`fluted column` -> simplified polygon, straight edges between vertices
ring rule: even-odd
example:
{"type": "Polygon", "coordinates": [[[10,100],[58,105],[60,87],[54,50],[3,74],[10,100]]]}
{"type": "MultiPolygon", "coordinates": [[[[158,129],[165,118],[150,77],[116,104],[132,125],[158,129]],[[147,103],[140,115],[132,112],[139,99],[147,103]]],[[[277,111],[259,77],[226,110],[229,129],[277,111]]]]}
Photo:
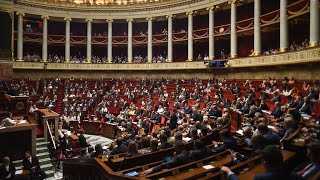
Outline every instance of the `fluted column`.
{"type": "Polygon", "coordinates": [[[216,6],[212,6],[212,7],[206,9],[209,11],[209,60],[213,60],[214,58],[215,53],[214,38],[214,11],[216,8],[216,6]]]}
{"type": "Polygon", "coordinates": [[[48,43],[48,21],[49,17],[47,16],[41,16],[41,17],[43,20],[43,30],[42,34],[43,32],[42,51],[42,61],[46,62],[47,61],[48,49],[47,51],[48,43]]]}
{"type": "Polygon", "coordinates": [[[186,13],[188,16],[188,60],[186,61],[192,61],[193,59],[193,16],[194,12],[192,11],[186,13]]]}
{"type": "Polygon", "coordinates": [[[288,48],[289,47],[288,36],[288,28],[287,11],[287,0],[280,0],[280,47],[279,51],[281,52],[285,52],[288,48]]]}
{"type": "Polygon", "coordinates": [[[153,56],[152,41],[152,33],[153,35],[152,28],[152,21],[155,19],[151,17],[149,17],[145,19],[148,21],[148,40],[147,47],[148,45],[147,49],[148,53],[147,56],[148,56],[147,60],[148,58],[148,63],[152,63],[153,56]]]}
{"type": "Polygon", "coordinates": [[[133,19],[131,18],[129,19],[127,19],[128,25],[128,53],[127,57],[128,59],[128,63],[132,63],[132,27],[133,19]]]}
{"type": "Polygon", "coordinates": [[[94,20],[90,19],[86,19],[87,25],[87,59],[86,63],[91,63],[92,49],[92,21],[94,20]]]}
{"type": "Polygon", "coordinates": [[[261,5],[261,0],[255,0],[254,3],[254,54],[257,55],[261,55],[261,28],[260,23],[261,5]]]}
{"type": "Polygon", "coordinates": [[[69,17],[64,18],[65,22],[66,20],[65,35],[65,63],[69,63],[70,61],[70,24],[71,18],[69,17]]]}
{"type": "Polygon", "coordinates": [[[17,12],[16,14],[18,15],[18,29],[17,46],[17,61],[23,61],[23,17],[25,14],[21,12],[17,12]]]}
{"type": "Polygon", "coordinates": [[[167,15],[166,17],[168,20],[168,56],[167,54],[168,58],[168,62],[172,62],[173,60],[173,19],[174,15],[167,15]]]}
{"type": "Polygon", "coordinates": [[[236,8],[238,0],[230,0],[229,3],[230,5],[231,3],[231,31],[231,40],[230,44],[231,44],[230,50],[230,54],[231,58],[236,58],[237,56],[237,30],[236,26],[237,12],[236,8]]]}
{"type": "Polygon", "coordinates": [[[112,63],[112,26],[113,20],[111,19],[106,20],[108,23],[108,40],[107,44],[108,42],[107,47],[108,45],[107,54],[108,54],[107,57],[108,63],[112,63]]]}
{"type": "Polygon", "coordinates": [[[320,32],[319,25],[319,19],[320,21],[319,15],[320,17],[319,10],[319,1],[317,0],[310,0],[310,43],[310,47],[314,47],[319,45],[319,30],[320,32]]]}

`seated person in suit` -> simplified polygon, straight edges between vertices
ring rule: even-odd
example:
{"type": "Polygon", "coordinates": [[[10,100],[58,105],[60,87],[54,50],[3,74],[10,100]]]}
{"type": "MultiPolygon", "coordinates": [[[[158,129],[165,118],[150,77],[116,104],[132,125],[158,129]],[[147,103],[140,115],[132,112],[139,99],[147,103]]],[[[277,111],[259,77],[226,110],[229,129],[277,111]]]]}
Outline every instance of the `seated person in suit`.
{"type": "Polygon", "coordinates": [[[205,144],[201,139],[200,141],[199,139],[194,142],[193,147],[194,150],[190,152],[190,153],[189,157],[191,161],[196,161],[204,158],[210,155],[211,153],[212,155],[212,151],[210,149],[206,148],[205,144]]]}
{"type": "Polygon", "coordinates": [[[314,175],[320,171],[320,153],[319,155],[320,149],[320,143],[318,142],[313,142],[307,145],[307,155],[310,161],[310,162],[302,164],[296,168],[294,170],[292,173],[292,179],[300,180],[305,179],[309,179],[314,176],[314,175]]]}
{"type": "Polygon", "coordinates": [[[294,133],[296,129],[296,125],[294,120],[292,116],[288,116],[284,118],[283,126],[284,126],[283,128],[279,130],[278,135],[283,139],[287,138],[294,133]]]}
{"type": "Polygon", "coordinates": [[[27,152],[25,152],[24,158],[22,163],[23,167],[23,169],[30,170],[31,172],[31,176],[34,177],[40,177],[40,179],[45,179],[47,176],[45,172],[41,169],[38,158],[35,156],[31,156],[31,154],[28,150],[27,152]]]}
{"type": "Polygon", "coordinates": [[[275,109],[271,114],[273,116],[277,118],[280,118],[283,114],[280,103],[278,102],[276,102],[275,105],[276,108],[275,109]]]}
{"type": "Polygon", "coordinates": [[[260,123],[259,123],[257,128],[258,132],[258,133],[262,134],[265,138],[266,139],[266,143],[270,145],[273,144],[279,144],[280,139],[278,135],[269,128],[268,127],[266,124],[267,123],[262,122],[260,123]]]}
{"type": "Polygon", "coordinates": [[[128,144],[128,149],[126,157],[130,157],[139,155],[140,153],[138,151],[138,144],[136,142],[132,141],[128,144]]]}
{"type": "MultiPolygon", "coordinates": [[[[274,145],[271,145],[267,146],[263,149],[262,154],[263,166],[265,167],[266,171],[265,173],[255,175],[254,180],[281,180],[288,179],[289,175],[289,174],[283,167],[283,156],[281,151],[274,145]]],[[[223,166],[220,170],[225,172],[228,173],[229,180],[239,180],[239,178],[227,167],[223,166]]]]}
{"type": "Polygon", "coordinates": [[[144,133],[148,135],[149,133],[149,128],[150,128],[148,119],[147,118],[143,119],[143,122],[141,124],[141,128],[145,129],[144,130],[144,133]]]}
{"type": "Polygon", "coordinates": [[[122,153],[126,153],[127,151],[127,147],[123,145],[123,139],[120,137],[116,139],[115,144],[116,142],[116,147],[113,147],[111,153],[113,155],[121,154],[122,153]]]}
{"type": "Polygon", "coordinates": [[[219,132],[220,137],[224,141],[220,142],[213,141],[214,149],[213,147],[212,151],[218,153],[216,152],[221,152],[227,149],[231,149],[235,151],[238,151],[239,149],[237,145],[237,142],[235,138],[231,135],[229,130],[228,129],[224,129],[219,132]]]}
{"type": "Polygon", "coordinates": [[[91,153],[91,157],[98,157],[99,158],[104,154],[103,149],[101,144],[96,144],[95,147],[95,151],[94,151],[91,153]]]}
{"type": "Polygon", "coordinates": [[[175,153],[171,160],[167,162],[165,162],[159,165],[149,169],[141,173],[141,176],[144,176],[148,174],[158,172],[163,170],[164,169],[168,169],[172,168],[185,164],[189,162],[189,152],[185,150],[185,143],[184,145],[183,141],[178,141],[174,143],[174,145],[175,153]]]}
{"type": "Polygon", "coordinates": [[[159,146],[159,150],[162,150],[167,149],[172,147],[172,144],[168,143],[167,138],[168,140],[168,138],[166,134],[161,134],[160,137],[160,141],[161,145],[159,146]]]}
{"type": "Polygon", "coordinates": [[[69,138],[68,134],[65,134],[63,138],[60,143],[61,149],[64,156],[65,157],[67,158],[72,156],[72,140],[70,139],[69,138]]]}
{"type": "Polygon", "coordinates": [[[3,163],[0,167],[0,179],[14,179],[14,177],[16,170],[15,166],[13,164],[8,156],[5,156],[3,159],[3,163]]]}
{"type": "Polygon", "coordinates": [[[82,130],[78,130],[79,136],[78,134],[79,140],[78,138],[79,145],[81,148],[85,148],[89,146],[90,146],[87,142],[85,136],[83,135],[84,131],[82,130]]]}
{"type": "Polygon", "coordinates": [[[313,107],[311,101],[307,98],[309,97],[304,97],[304,102],[302,106],[299,110],[300,113],[308,114],[310,115],[314,112],[313,107]]]}

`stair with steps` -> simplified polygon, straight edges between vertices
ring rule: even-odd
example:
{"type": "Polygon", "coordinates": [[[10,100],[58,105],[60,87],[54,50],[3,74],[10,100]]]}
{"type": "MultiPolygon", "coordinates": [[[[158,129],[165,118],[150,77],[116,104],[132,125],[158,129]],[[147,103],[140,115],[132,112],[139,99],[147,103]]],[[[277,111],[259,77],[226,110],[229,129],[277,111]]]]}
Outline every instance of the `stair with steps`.
{"type": "MultiPolygon", "coordinates": [[[[40,166],[45,173],[46,173],[48,177],[47,176],[46,180],[53,180],[57,179],[55,176],[54,168],[51,162],[50,155],[47,147],[48,143],[46,142],[44,138],[37,138],[36,141],[36,155],[39,160],[40,166]]],[[[18,160],[13,162],[17,170],[19,170],[23,168],[22,164],[22,160],[18,160]]]]}

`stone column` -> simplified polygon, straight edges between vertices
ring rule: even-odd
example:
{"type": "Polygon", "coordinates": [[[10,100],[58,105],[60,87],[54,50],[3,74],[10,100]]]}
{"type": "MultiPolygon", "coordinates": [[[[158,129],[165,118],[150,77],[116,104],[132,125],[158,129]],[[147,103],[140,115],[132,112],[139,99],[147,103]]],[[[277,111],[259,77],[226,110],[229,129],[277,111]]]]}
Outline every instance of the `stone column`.
{"type": "Polygon", "coordinates": [[[47,16],[41,16],[41,17],[43,20],[43,30],[42,35],[43,33],[42,46],[42,60],[43,62],[47,62],[48,50],[47,51],[48,43],[48,21],[49,17],[47,16]]]}
{"type": "Polygon", "coordinates": [[[128,25],[128,50],[127,54],[128,53],[127,57],[128,61],[128,63],[132,63],[132,27],[133,19],[131,18],[129,19],[127,19],[128,25]]]}
{"type": "Polygon", "coordinates": [[[214,11],[216,8],[216,6],[213,6],[206,9],[209,11],[209,53],[208,57],[209,55],[209,60],[213,60],[215,55],[214,37],[214,11]]]}
{"type": "Polygon", "coordinates": [[[261,5],[261,0],[255,0],[254,3],[254,54],[257,55],[261,55],[261,28],[260,23],[261,5]]]}
{"type": "Polygon", "coordinates": [[[166,17],[168,20],[168,51],[167,55],[168,57],[168,62],[172,62],[173,60],[173,19],[174,15],[167,15],[166,17]]]}
{"type": "Polygon", "coordinates": [[[23,17],[25,14],[21,12],[19,12],[15,13],[18,15],[18,29],[17,46],[17,61],[24,61],[23,58],[23,17]]]}
{"type": "Polygon", "coordinates": [[[151,17],[149,17],[145,19],[148,21],[148,35],[147,50],[148,53],[147,56],[148,63],[152,63],[153,56],[152,43],[152,33],[153,35],[152,28],[152,21],[155,19],[151,17]]]}
{"type": "Polygon", "coordinates": [[[288,28],[287,11],[287,0],[280,0],[280,47],[279,51],[281,52],[285,52],[288,48],[289,47],[288,36],[288,28]]]}
{"type": "Polygon", "coordinates": [[[320,21],[319,15],[320,17],[319,10],[319,1],[317,0],[310,0],[310,43],[309,41],[310,47],[314,47],[319,45],[319,30],[320,32],[319,25],[319,19],[320,21]]]}
{"type": "Polygon", "coordinates": [[[188,16],[188,57],[187,61],[193,61],[193,16],[194,12],[192,11],[186,13],[188,16]]]}
{"type": "Polygon", "coordinates": [[[108,40],[107,45],[108,46],[107,49],[107,57],[108,63],[112,63],[112,26],[113,20],[111,19],[107,19],[109,20],[106,20],[108,24],[108,38],[107,36],[108,40]]]}
{"type": "Polygon", "coordinates": [[[65,35],[65,63],[69,63],[70,61],[70,24],[71,18],[69,17],[64,18],[65,22],[66,20],[65,35]]]}
{"type": "Polygon", "coordinates": [[[87,25],[87,59],[86,63],[91,63],[92,49],[92,21],[94,20],[90,19],[86,19],[87,25]]]}
{"type": "Polygon", "coordinates": [[[230,46],[231,44],[230,50],[230,54],[231,58],[236,58],[237,56],[237,29],[236,25],[237,17],[237,10],[236,8],[238,0],[229,0],[229,4],[231,4],[231,31],[231,38],[230,46]]]}

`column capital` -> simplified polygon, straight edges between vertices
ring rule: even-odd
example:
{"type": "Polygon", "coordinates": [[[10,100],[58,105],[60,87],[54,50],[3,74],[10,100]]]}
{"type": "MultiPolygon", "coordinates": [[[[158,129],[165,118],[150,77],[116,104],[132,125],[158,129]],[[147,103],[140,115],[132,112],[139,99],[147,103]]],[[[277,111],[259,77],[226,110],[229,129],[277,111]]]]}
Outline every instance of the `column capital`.
{"type": "Polygon", "coordinates": [[[194,15],[195,13],[195,11],[190,11],[186,12],[186,15],[194,15]]]}
{"type": "Polygon", "coordinates": [[[170,18],[174,18],[176,16],[172,14],[170,14],[165,16],[167,19],[170,18]]]}
{"type": "Polygon", "coordinates": [[[128,22],[133,22],[135,20],[133,18],[129,18],[125,20],[128,22]]]}
{"type": "Polygon", "coordinates": [[[220,6],[216,5],[214,5],[205,9],[209,11],[210,10],[215,10],[220,9],[220,6]]]}
{"type": "Polygon", "coordinates": [[[71,21],[73,20],[69,17],[65,17],[64,20],[67,21],[71,21]]]}
{"type": "Polygon", "coordinates": [[[18,15],[25,16],[25,13],[20,11],[18,11],[17,10],[16,15],[20,16],[18,15]]]}
{"type": "Polygon", "coordinates": [[[41,19],[47,19],[48,21],[49,17],[48,15],[43,15],[42,14],[41,19]]]}
{"type": "Polygon", "coordinates": [[[240,2],[240,0],[229,0],[228,3],[229,4],[236,4],[240,2]]]}
{"type": "Polygon", "coordinates": [[[92,18],[88,18],[84,20],[87,22],[92,22],[94,20],[92,18]]]}
{"type": "Polygon", "coordinates": [[[146,20],[148,21],[152,21],[156,18],[151,17],[147,17],[146,20]]]}
{"type": "Polygon", "coordinates": [[[108,22],[113,23],[113,19],[106,19],[106,22],[108,23],[110,23],[108,22]]]}

